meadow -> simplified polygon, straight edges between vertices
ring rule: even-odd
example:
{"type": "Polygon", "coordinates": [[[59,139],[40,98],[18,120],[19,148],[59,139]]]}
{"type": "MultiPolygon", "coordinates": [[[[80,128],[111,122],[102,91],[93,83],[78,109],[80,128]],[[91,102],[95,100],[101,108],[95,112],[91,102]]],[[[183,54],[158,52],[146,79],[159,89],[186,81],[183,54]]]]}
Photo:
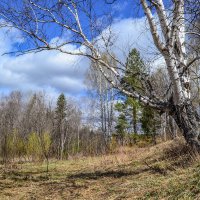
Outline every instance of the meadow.
{"type": "Polygon", "coordinates": [[[188,150],[189,146],[185,145],[184,141],[179,139],[178,141],[169,141],[155,146],[142,148],[134,147],[122,147],[118,149],[112,154],[93,157],[76,157],[63,161],[50,160],[49,168],[49,172],[46,172],[46,164],[41,162],[21,163],[12,163],[0,166],[0,199],[4,200],[9,199],[52,199],[56,200],[65,199],[86,199],[97,200],[104,199],[109,200],[132,199],[200,199],[200,168],[198,156],[188,150]]]}

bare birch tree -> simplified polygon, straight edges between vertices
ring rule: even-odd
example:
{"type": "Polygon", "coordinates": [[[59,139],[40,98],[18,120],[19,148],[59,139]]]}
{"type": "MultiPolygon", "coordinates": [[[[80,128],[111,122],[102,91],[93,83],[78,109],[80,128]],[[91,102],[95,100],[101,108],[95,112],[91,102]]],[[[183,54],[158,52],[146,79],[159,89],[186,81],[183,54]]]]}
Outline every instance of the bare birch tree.
{"type": "Polygon", "coordinates": [[[2,27],[14,28],[19,29],[26,39],[26,42],[31,41],[30,45],[24,45],[21,50],[13,53],[21,54],[31,52],[39,52],[43,50],[56,50],[66,54],[84,56],[96,63],[96,66],[110,83],[111,85],[127,95],[137,99],[142,103],[161,111],[166,112],[173,117],[179,127],[182,131],[187,142],[192,146],[200,149],[200,144],[198,139],[199,133],[199,117],[192,104],[190,81],[191,83],[190,68],[199,58],[198,54],[194,59],[190,60],[187,53],[186,34],[194,34],[199,36],[199,32],[186,32],[185,24],[185,11],[184,0],[178,0],[168,1],[171,5],[170,17],[169,17],[163,0],[139,0],[147,19],[155,46],[158,50],[164,59],[166,66],[170,82],[169,88],[166,92],[170,92],[170,98],[165,97],[161,98],[157,95],[154,89],[146,76],[144,78],[147,82],[148,87],[146,91],[142,93],[133,88],[127,87],[120,82],[123,75],[125,64],[111,54],[109,50],[112,44],[112,36],[109,31],[109,27],[107,27],[107,34],[100,29],[99,25],[99,21],[95,14],[95,9],[92,9],[93,1],[81,0],[53,0],[49,1],[37,0],[28,0],[24,1],[18,0],[14,1],[10,0],[2,0],[0,3],[0,15],[2,19],[1,24],[2,27]],[[116,60],[116,66],[109,65],[103,58],[103,51],[116,60]],[[54,29],[57,31],[56,36],[60,36],[61,39],[55,42],[50,41],[54,29]],[[77,50],[71,50],[67,47],[72,44],[77,46],[77,50]],[[116,78],[112,79],[107,72],[109,69],[116,78]],[[158,19],[158,25],[153,12],[156,12],[158,19]],[[62,33],[69,33],[72,37],[67,37],[62,33]],[[101,39],[101,45],[98,44],[101,39]]]}
{"type": "MultiPolygon", "coordinates": [[[[96,63],[92,63],[91,67],[87,71],[85,83],[88,89],[88,92],[90,96],[91,100],[90,102],[94,104],[96,113],[93,109],[92,111],[93,112],[89,114],[93,116],[96,125],[101,131],[104,135],[105,141],[107,143],[114,129],[114,111],[113,113],[114,105],[114,96],[115,92],[111,84],[106,79],[98,69],[99,68],[95,69],[95,67],[96,63]]],[[[110,62],[106,59],[106,55],[104,55],[104,59],[108,62],[110,62]]],[[[110,74],[110,71],[106,72],[110,74]]],[[[112,74],[109,75],[112,76],[112,74]]]]}

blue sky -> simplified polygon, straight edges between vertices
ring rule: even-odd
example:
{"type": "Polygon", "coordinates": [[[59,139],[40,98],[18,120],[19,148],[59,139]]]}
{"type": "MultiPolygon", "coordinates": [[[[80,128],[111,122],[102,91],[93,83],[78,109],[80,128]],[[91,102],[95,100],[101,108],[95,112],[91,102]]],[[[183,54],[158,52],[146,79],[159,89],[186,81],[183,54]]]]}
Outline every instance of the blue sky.
{"type": "MultiPolygon", "coordinates": [[[[10,55],[5,55],[0,58],[0,93],[7,93],[13,90],[19,90],[25,92],[32,90],[33,91],[42,91],[44,90],[53,97],[57,97],[62,91],[67,95],[78,99],[86,94],[86,88],[84,84],[85,73],[89,65],[89,61],[85,58],[76,56],[72,56],[53,51],[45,51],[37,54],[33,53],[17,57],[10,55]]],[[[117,39],[113,47],[114,52],[121,60],[125,60],[126,56],[131,49],[135,47],[139,49],[143,55],[148,52],[155,51],[153,47],[151,35],[147,30],[147,23],[145,18],[141,9],[134,5],[132,0],[124,1],[120,1],[118,0],[117,3],[109,7],[105,7],[102,3],[96,5],[101,12],[103,9],[111,11],[114,17],[114,21],[112,29],[115,34],[117,39]],[[133,5],[132,9],[129,5],[133,5]]],[[[0,28],[0,54],[11,51],[19,45],[24,45],[19,31],[14,30],[7,32],[0,28]]],[[[75,49],[77,48],[73,45],[69,45],[68,48],[75,49]]],[[[51,40],[55,36],[52,35],[51,40]]]]}

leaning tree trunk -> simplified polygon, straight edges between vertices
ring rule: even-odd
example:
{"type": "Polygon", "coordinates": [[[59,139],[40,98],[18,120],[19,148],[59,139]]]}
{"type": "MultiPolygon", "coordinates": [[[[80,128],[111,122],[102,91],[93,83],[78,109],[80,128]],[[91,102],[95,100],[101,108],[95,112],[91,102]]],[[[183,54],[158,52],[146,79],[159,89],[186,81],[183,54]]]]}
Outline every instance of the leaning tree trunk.
{"type": "Polygon", "coordinates": [[[171,113],[178,126],[181,130],[186,141],[191,147],[199,152],[200,152],[200,142],[198,136],[199,138],[199,122],[200,120],[198,115],[196,111],[191,102],[188,102],[188,103],[182,106],[174,105],[171,108],[172,113],[171,113]]]}

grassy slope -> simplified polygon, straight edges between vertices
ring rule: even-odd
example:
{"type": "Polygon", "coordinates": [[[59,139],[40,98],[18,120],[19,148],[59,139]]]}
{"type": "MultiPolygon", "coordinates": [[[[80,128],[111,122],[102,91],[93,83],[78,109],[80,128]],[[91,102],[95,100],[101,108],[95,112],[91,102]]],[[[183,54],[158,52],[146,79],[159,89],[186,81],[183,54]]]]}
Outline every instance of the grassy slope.
{"type": "Polygon", "coordinates": [[[100,200],[105,199],[154,199],[200,199],[200,167],[198,164],[198,159],[194,159],[189,153],[183,155],[183,152],[188,152],[188,149],[179,140],[177,143],[169,142],[149,148],[130,148],[120,149],[118,153],[112,155],[74,160],[56,162],[52,161],[50,165],[50,171],[47,175],[45,171],[45,164],[31,164],[15,165],[6,170],[0,165],[0,199],[4,200],[9,199],[53,199],[57,200],[62,199],[85,199],[89,200],[96,199],[100,200]]]}

